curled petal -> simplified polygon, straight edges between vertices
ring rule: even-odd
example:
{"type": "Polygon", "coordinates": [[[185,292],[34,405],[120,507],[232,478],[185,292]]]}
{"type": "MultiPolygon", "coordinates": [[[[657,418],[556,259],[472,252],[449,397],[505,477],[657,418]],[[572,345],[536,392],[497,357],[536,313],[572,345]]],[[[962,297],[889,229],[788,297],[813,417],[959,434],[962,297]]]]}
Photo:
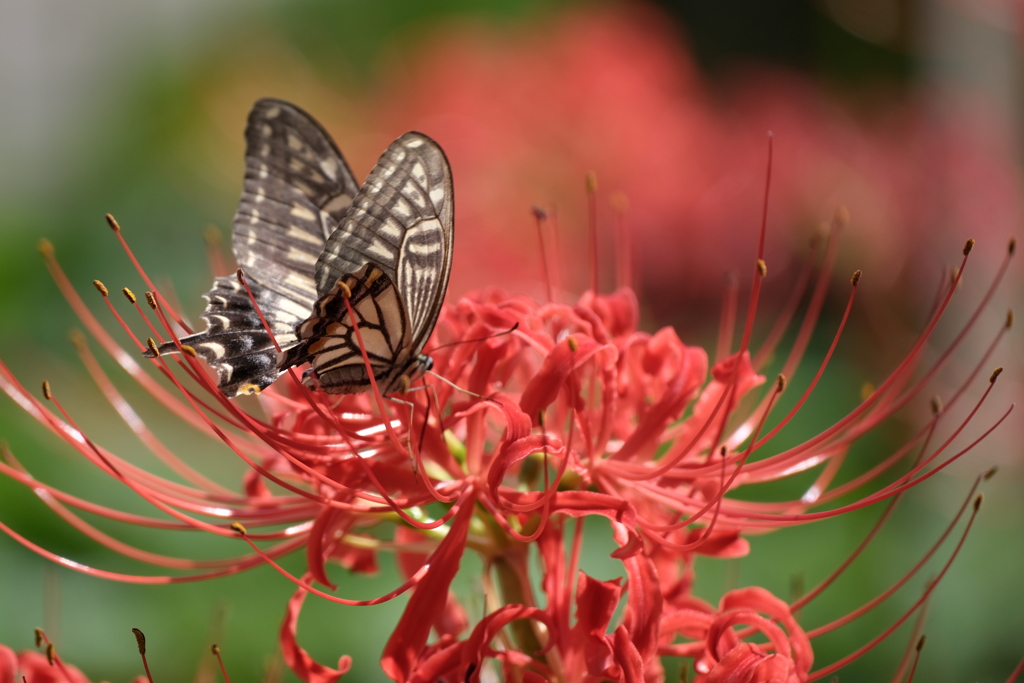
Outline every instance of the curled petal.
{"type": "Polygon", "coordinates": [[[799,683],[800,679],[796,671],[793,661],[787,657],[777,654],[766,654],[753,644],[744,642],[734,647],[708,674],[702,683],[799,683]]]}
{"type": "Polygon", "coordinates": [[[429,569],[416,588],[382,653],[381,665],[386,675],[396,681],[406,681],[426,643],[433,622],[424,615],[433,615],[442,611],[446,603],[450,584],[458,570],[474,508],[475,495],[471,494],[458,503],[459,509],[452,520],[448,534],[428,559],[429,569]]]}
{"type": "MultiPolygon", "coordinates": [[[[351,658],[346,654],[339,659],[337,669],[333,669],[317,662],[297,643],[296,634],[299,617],[307,592],[301,588],[293,594],[287,605],[286,615],[280,631],[281,650],[284,661],[299,678],[307,683],[334,683],[350,670],[351,658]]],[[[308,574],[304,580],[310,579],[308,574]]]]}

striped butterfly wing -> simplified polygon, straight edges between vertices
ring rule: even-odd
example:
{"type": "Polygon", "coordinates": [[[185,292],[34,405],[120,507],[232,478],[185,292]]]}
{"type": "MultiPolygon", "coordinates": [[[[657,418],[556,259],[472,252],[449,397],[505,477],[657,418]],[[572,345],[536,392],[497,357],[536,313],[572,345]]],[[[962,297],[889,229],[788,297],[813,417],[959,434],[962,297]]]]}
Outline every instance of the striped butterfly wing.
{"type": "MultiPolygon", "coordinates": [[[[305,111],[281,100],[261,99],[252,107],[246,129],[245,178],[242,196],[233,221],[232,249],[264,317],[282,348],[295,344],[295,328],[311,314],[318,296],[314,277],[316,262],[335,227],[350,206],[359,189],[348,166],[327,132],[305,111]]],[[[218,372],[218,386],[228,397],[257,392],[273,382],[282,373],[276,366],[276,350],[244,288],[235,277],[217,277],[212,288],[204,297],[208,303],[202,317],[208,329],[180,340],[195,349],[218,372]]],[[[173,342],[160,346],[160,353],[176,352],[173,342]]]]}
{"type": "Polygon", "coordinates": [[[352,277],[365,284],[366,295],[355,309],[359,328],[371,331],[363,337],[381,391],[387,393],[401,389],[431,366],[430,359],[420,354],[437,320],[446,290],[452,262],[454,199],[450,168],[442,149],[427,136],[412,131],[398,138],[383,154],[317,261],[315,278],[320,298],[310,319],[296,330],[301,343],[278,358],[280,368],[311,362],[310,384],[330,393],[353,393],[367,389],[369,380],[342,298],[348,288],[355,304],[356,290],[349,285],[352,277]]]}

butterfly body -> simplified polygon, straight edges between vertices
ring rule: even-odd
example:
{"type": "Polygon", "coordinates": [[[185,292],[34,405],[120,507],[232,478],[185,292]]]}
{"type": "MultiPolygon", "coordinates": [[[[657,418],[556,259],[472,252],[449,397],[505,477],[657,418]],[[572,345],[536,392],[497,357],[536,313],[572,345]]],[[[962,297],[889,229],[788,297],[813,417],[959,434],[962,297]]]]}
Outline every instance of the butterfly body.
{"type": "MultiPolygon", "coordinates": [[[[232,246],[260,313],[237,278],[218,277],[205,297],[208,303],[202,316],[208,329],[182,339],[218,371],[218,387],[229,397],[261,391],[290,367],[309,362],[304,383],[330,393],[357,393],[370,387],[366,367],[343,296],[352,305],[374,376],[382,393],[400,392],[430,368],[431,360],[421,353],[440,312],[450,272],[453,241],[453,191],[449,165],[439,145],[422,133],[408,132],[389,146],[360,189],[330,136],[306,112],[281,100],[263,99],[254,104],[246,130],[246,174],[242,198],[234,219],[232,246]]],[[[162,355],[179,349],[170,341],[157,349],[162,355]]]]}

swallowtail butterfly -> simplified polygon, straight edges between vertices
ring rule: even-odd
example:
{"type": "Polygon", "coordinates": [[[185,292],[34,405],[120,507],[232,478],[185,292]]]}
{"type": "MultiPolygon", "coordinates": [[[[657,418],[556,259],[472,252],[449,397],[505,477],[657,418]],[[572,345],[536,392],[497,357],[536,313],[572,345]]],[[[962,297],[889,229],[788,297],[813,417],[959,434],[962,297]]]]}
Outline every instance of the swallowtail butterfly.
{"type": "MultiPolygon", "coordinates": [[[[229,397],[260,392],[291,366],[310,362],[304,383],[329,393],[356,393],[369,388],[369,379],[343,296],[349,298],[380,392],[403,391],[432,365],[431,359],[421,353],[440,312],[450,274],[453,242],[453,190],[450,168],[442,149],[431,138],[416,132],[405,133],[388,147],[360,189],[348,166],[327,132],[307,112],[281,100],[261,99],[252,107],[246,130],[246,169],[243,193],[233,223],[233,251],[257,303],[283,352],[278,353],[243,285],[233,276],[216,278],[212,289],[206,293],[205,331],[180,339],[218,371],[218,387],[229,397]]],[[[178,351],[171,341],[158,347],[161,354],[178,351]]]]}

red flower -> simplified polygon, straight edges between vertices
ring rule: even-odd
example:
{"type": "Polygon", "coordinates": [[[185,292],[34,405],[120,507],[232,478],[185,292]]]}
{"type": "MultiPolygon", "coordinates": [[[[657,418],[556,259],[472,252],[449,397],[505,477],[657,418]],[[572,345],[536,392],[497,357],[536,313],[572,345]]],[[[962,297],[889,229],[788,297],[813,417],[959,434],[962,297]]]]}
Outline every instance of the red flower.
{"type": "MultiPolygon", "coordinates": [[[[80,339],[79,352],[101,390],[150,449],[173,467],[188,484],[157,477],[123,460],[83,434],[48,383],[41,402],[0,364],[0,388],[84,457],[173,519],[166,521],[87,503],[34,479],[8,452],[0,472],[34,489],[51,508],[97,542],[143,562],[186,572],[157,576],[117,574],[64,561],[81,572],[137,583],[168,583],[236,573],[266,561],[297,585],[280,632],[286,663],[306,682],[333,683],[347,671],[351,660],[343,655],[335,668],[315,662],[297,641],[299,614],[307,593],[348,605],[372,605],[413,590],[406,609],[383,649],[381,668],[394,681],[478,680],[487,659],[496,659],[510,680],[661,681],[661,655],[691,658],[703,681],[809,681],[827,675],[847,659],[812,672],[811,638],[839,627],[876,603],[805,634],[789,605],[756,587],[732,591],[713,609],[692,595],[694,554],[733,558],[750,551],[742,534],[809,522],[898,497],[970,451],[1005,415],[958,441],[990,392],[997,370],[968,417],[941,443],[931,443],[941,411],[914,437],[869,472],[837,485],[837,472],[852,444],[919,396],[978,319],[973,316],[938,359],[925,366],[923,349],[955,292],[973,242],[968,242],[957,278],[945,286],[935,311],[902,362],[857,408],[802,443],[768,455],[768,446],[812,395],[848,318],[860,275],[855,273],[849,303],[824,362],[787,415],[773,416],[773,407],[801,358],[822,305],[836,246],[831,239],[807,312],[777,379],[767,385],[761,372],[792,320],[792,308],[782,315],[762,348],[750,349],[757,299],[768,268],[758,253],[749,309],[738,347],[732,347],[734,319],[727,313],[709,381],[707,354],[665,328],[651,335],[638,329],[637,297],[627,287],[607,296],[588,291],[576,304],[542,302],[493,290],[461,298],[443,309],[430,347],[436,373],[447,380],[424,379],[425,388],[388,403],[375,393],[335,396],[313,393],[286,377],[261,395],[263,415],[250,414],[218,392],[200,361],[187,355],[147,361],[175,388],[174,393],[145,373],[92,316],[64,276],[47,244],[42,250],[58,284],[96,341],[168,410],[251,465],[242,494],[218,486],[176,459],[129,408],[80,339]],[[152,554],[115,541],[72,512],[71,506],[134,525],[197,530],[247,541],[254,553],[224,560],[200,561],[152,554]],[[374,571],[379,551],[393,551],[408,579],[390,593],[370,601],[334,596],[327,565],[336,562],[358,572],[374,571]],[[583,518],[603,518],[610,524],[626,582],[596,580],[578,566],[583,518]],[[479,554],[488,570],[482,580],[488,614],[472,627],[450,586],[467,551],[479,554]],[[797,500],[751,503],[734,495],[737,488],[780,479],[820,467],[816,483],[797,500]],[[309,565],[303,577],[288,575],[275,558],[303,548],[309,565]],[[543,562],[543,601],[534,595],[529,552],[535,545],[543,562]],[[920,445],[921,452],[902,476],[882,477],[920,445]],[[577,519],[571,549],[564,548],[565,523],[577,519]],[[860,497],[842,506],[819,509],[856,490],[860,497]],[[747,639],[757,632],[768,639],[763,645],[747,639]],[[622,620],[612,619],[625,594],[622,620]]],[[[186,328],[155,287],[147,296],[152,314],[127,297],[158,343],[186,328]]],[[[987,353],[946,404],[959,402],[988,358],[987,353]]],[[[60,559],[1,523],[0,530],[50,559],[60,559]]],[[[794,605],[816,598],[835,575],[794,605]]],[[[793,294],[798,302],[811,282],[805,279],[793,294]]],[[[1004,262],[982,307],[1007,268],[1004,262]]],[[[901,622],[923,604],[935,583],[901,622]]],[[[138,352],[148,345],[131,335],[138,352]]]]}

